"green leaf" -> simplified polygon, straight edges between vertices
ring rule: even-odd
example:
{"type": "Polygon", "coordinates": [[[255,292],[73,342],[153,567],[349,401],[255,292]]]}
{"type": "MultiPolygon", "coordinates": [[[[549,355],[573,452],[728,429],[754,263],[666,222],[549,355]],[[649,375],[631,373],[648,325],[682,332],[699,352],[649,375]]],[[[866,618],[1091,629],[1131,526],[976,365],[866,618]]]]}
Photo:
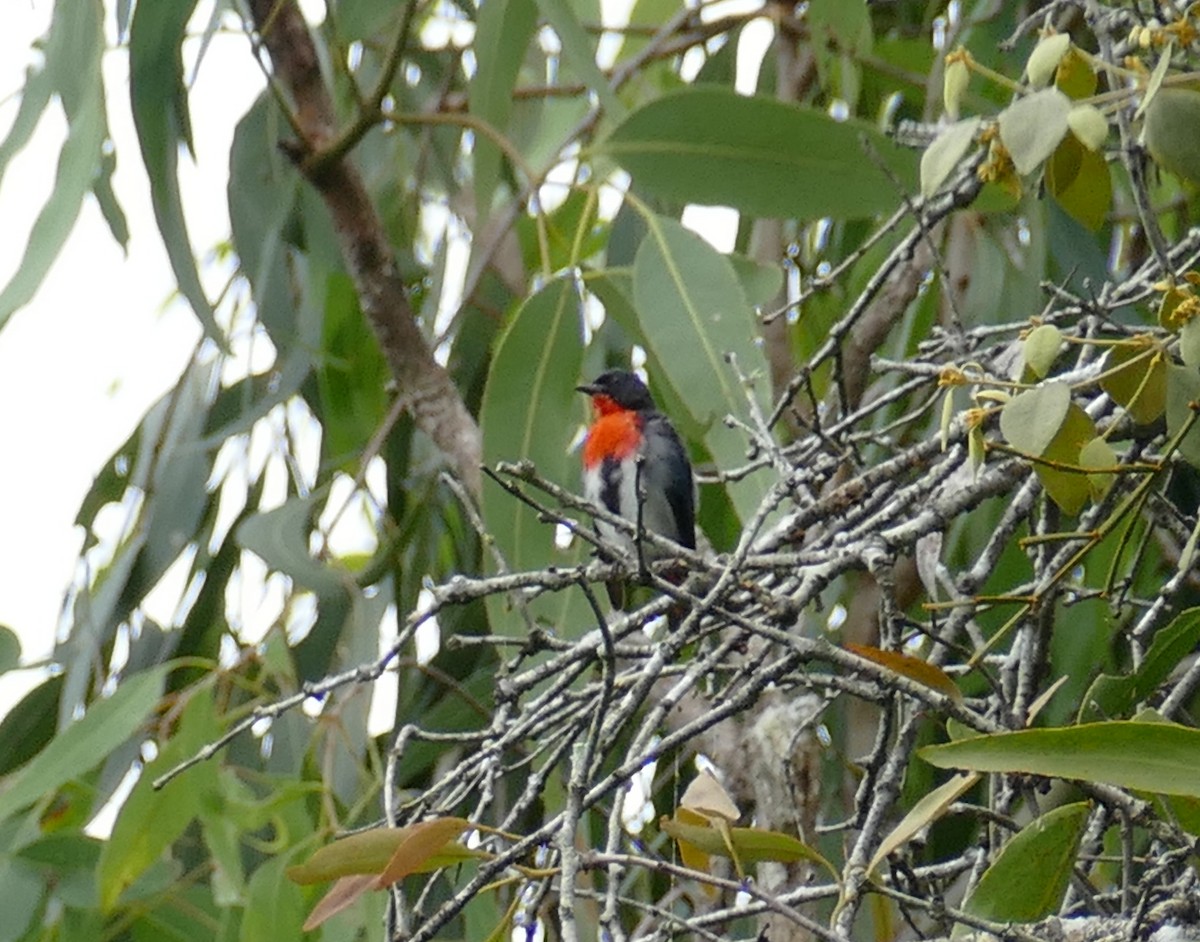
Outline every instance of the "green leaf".
{"type": "Polygon", "coordinates": [[[765,97],[746,97],[716,86],[697,86],[657,98],[632,113],[597,150],[615,158],[647,192],[674,202],[727,205],[757,216],[858,218],[893,209],[903,189],[916,189],[916,156],[895,146],[872,125],[853,120],[839,122],[823,111],[784,103],[765,97]],[[878,167],[880,159],[891,169],[894,179],[878,167]]]}
{"type": "MultiPolygon", "coordinates": [[[[675,16],[682,7],[681,0],[634,0],[630,10],[628,23],[630,27],[648,27],[656,30],[675,16]]],[[[623,34],[619,52],[614,57],[616,61],[626,60],[638,53],[651,42],[651,36],[635,30],[623,34]]],[[[709,56],[705,64],[707,66],[731,44],[726,46],[709,56]]]]}
{"type": "Polygon", "coordinates": [[[299,215],[297,190],[301,184],[299,176],[286,162],[274,144],[284,132],[278,106],[270,95],[264,91],[237,124],[231,147],[227,200],[233,241],[242,272],[250,282],[256,305],[256,313],[278,351],[297,346],[317,347],[320,335],[305,336],[302,319],[299,327],[293,288],[287,267],[285,229],[299,215]]]}
{"type": "MultiPolygon", "coordinates": [[[[1061,465],[1076,467],[1082,464],[1080,456],[1084,446],[1096,438],[1095,424],[1083,409],[1074,403],[1070,403],[1060,429],[1044,452],[1042,457],[1061,465]]],[[[1050,497],[1068,514],[1077,514],[1092,494],[1092,484],[1088,476],[1080,472],[1038,463],[1034,469],[1050,497]]]]}
{"type": "Polygon", "coordinates": [[[1200,183],[1200,92],[1192,89],[1164,87],[1159,89],[1147,107],[1144,128],[1144,138],[1147,149],[1156,163],[1166,170],[1194,183],[1200,183]]]}
{"type": "Polygon", "coordinates": [[[1026,826],[1007,843],[963,904],[964,910],[977,917],[1003,923],[1026,923],[1038,921],[1058,911],[1072,874],[1074,862],[1089,810],[1088,803],[1080,802],[1061,806],[1041,816],[1026,826]]]}
{"type": "MultiPolygon", "coordinates": [[[[573,388],[582,381],[583,343],[579,296],[572,278],[558,278],[548,283],[522,305],[500,340],[490,368],[480,413],[484,458],[489,467],[503,461],[531,460],[541,475],[564,486],[578,487],[579,474],[577,459],[567,449],[582,423],[584,400],[573,388]]],[[[541,568],[549,564],[568,565],[577,558],[577,550],[566,552],[555,547],[555,527],[543,522],[527,507],[490,482],[483,492],[483,515],[508,565],[515,571],[541,568]]],[[[567,615],[564,604],[579,593],[569,592],[552,599],[539,600],[531,609],[558,626],[567,615]]],[[[524,629],[502,615],[503,600],[489,600],[489,613],[504,624],[503,630],[516,632],[524,629]]]]}
{"type": "Polygon", "coordinates": [[[0,675],[19,666],[21,653],[20,640],[14,631],[5,625],[0,625],[0,675]]]}
{"type": "Polygon", "coordinates": [[[106,912],[113,910],[122,892],[155,863],[188,826],[216,786],[217,764],[204,761],[156,792],[151,783],[160,775],[194,754],[219,735],[211,685],[191,691],[176,734],[161,750],[155,760],[145,766],[137,783],[119,812],[110,837],[104,844],[96,871],[101,907],[106,912]]]}
{"type": "MultiPolygon", "coordinates": [[[[537,21],[537,7],[532,0],[496,0],[481,5],[477,19],[474,48],[477,65],[469,87],[469,110],[502,134],[506,132],[513,103],[512,92],[537,21]]],[[[494,191],[500,176],[501,150],[486,134],[476,133],[473,152],[474,170],[473,184],[475,192],[477,217],[476,226],[480,228],[489,215],[494,191]]]]}
{"type": "Polygon", "coordinates": [[[1042,324],[1029,333],[1023,342],[1022,353],[1026,364],[1039,380],[1047,376],[1062,346],[1062,335],[1058,328],[1049,324],[1042,324]]]}
{"type": "Polygon", "coordinates": [[[188,300],[208,336],[226,353],[229,348],[200,281],[195,257],[188,235],[177,174],[178,148],[181,143],[192,149],[191,133],[183,71],[182,46],[196,0],[159,0],[137,4],[131,21],[129,48],[131,105],[141,152],[149,179],[154,214],[181,294],[188,300]]]}
{"type": "Polygon", "coordinates": [[[1200,402],[1200,373],[1195,368],[1168,364],[1166,368],[1166,421],[1168,434],[1173,437],[1181,433],[1184,428],[1189,428],[1178,445],[1178,451],[1193,467],[1200,468],[1200,421],[1196,421],[1196,414],[1190,403],[1200,402]]]}
{"type": "Polygon", "coordinates": [[[1070,388],[1066,383],[1055,382],[1020,393],[1004,405],[1000,417],[1000,429],[1006,441],[1015,449],[1036,457],[1043,455],[1063,425],[1070,405],[1070,388]]]}
{"type": "Polygon", "coordinates": [[[1062,91],[1075,101],[1091,97],[1095,92],[1098,81],[1097,74],[1090,56],[1085,54],[1073,44],[1059,63],[1055,75],[1055,85],[1062,91]]]}
{"type": "Polygon", "coordinates": [[[953,777],[938,787],[922,796],[896,827],[884,838],[867,868],[868,874],[875,874],[878,868],[892,852],[900,847],[930,824],[943,816],[950,805],[963,795],[980,779],[976,774],[961,774],[953,777]]]}
{"type": "Polygon", "coordinates": [[[1200,317],[1193,317],[1184,323],[1179,332],[1180,355],[1185,365],[1193,369],[1200,369],[1200,317]]]}
{"type": "Polygon", "coordinates": [[[383,421],[388,411],[387,388],[390,372],[375,336],[361,309],[357,292],[349,276],[340,271],[329,275],[324,307],[322,349],[317,376],[321,405],[323,467],[339,467],[349,475],[356,474],[361,455],[383,421]]]}
{"type": "Polygon", "coordinates": [[[46,880],[34,867],[18,859],[0,857],[0,911],[5,914],[4,923],[0,928],[0,939],[6,941],[31,938],[24,933],[41,908],[43,897],[47,891],[46,880]]]}
{"type": "Polygon", "coordinates": [[[1200,761],[1200,731],[1171,724],[1112,721],[1062,728],[1027,730],[980,736],[959,742],[923,747],[917,754],[933,766],[985,772],[1021,773],[1109,784],[1152,793],[1200,797],[1200,779],[1194,773],[1200,761]]]}
{"type": "Polygon", "coordinates": [[[105,220],[114,239],[127,252],[130,235],[127,218],[117,198],[112,186],[112,181],[116,168],[116,152],[103,153],[101,157],[99,171],[92,185],[92,192],[96,199],[105,220]]]}
{"type": "Polygon", "coordinates": [[[282,855],[268,860],[256,869],[247,886],[239,942],[276,942],[283,939],[302,939],[305,902],[300,888],[285,878],[288,856],[282,855]]]}
{"type": "Polygon", "coordinates": [[[1178,614],[1171,623],[1156,632],[1150,647],[1137,670],[1128,675],[1116,676],[1105,674],[1098,676],[1084,696],[1078,715],[1078,722],[1119,718],[1131,712],[1137,703],[1147,699],[1193,649],[1200,641],[1200,608],[1192,608],[1178,614]]]}
{"type": "Polygon", "coordinates": [[[45,748],[53,739],[56,734],[58,706],[64,683],[63,675],[59,674],[50,677],[27,693],[18,703],[11,707],[0,722],[0,742],[7,744],[0,752],[0,776],[5,776],[22,766],[45,748]]]}
{"type": "Polygon", "coordinates": [[[169,665],[160,665],[122,680],[111,697],[93,702],[83,717],[70,724],[24,767],[10,778],[7,788],[0,795],[0,822],[39,799],[54,793],[63,784],[94,768],[114,749],[136,732],[158,701],[169,665]]]}
{"type": "Polygon", "coordinates": [[[807,861],[821,865],[836,878],[838,874],[835,868],[817,851],[790,835],[758,828],[734,827],[728,829],[729,841],[727,845],[723,830],[706,825],[694,824],[674,818],[663,817],[659,823],[660,830],[677,841],[685,841],[709,855],[731,858],[731,848],[742,865],[749,865],[765,861],[788,863],[807,861]]]}
{"type": "Polygon", "coordinates": [[[1064,138],[1046,165],[1045,179],[1046,187],[1066,212],[1091,231],[1098,231],[1105,221],[1112,204],[1112,179],[1103,155],[1085,148],[1073,133],[1064,138]]]}
{"type": "Polygon", "coordinates": [[[1021,98],[1003,110],[997,117],[1001,139],[1011,156],[1016,169],[1022,176],[1031,173],[1050,157],[1068,131],[1068,116],[1071,109],[1071,100],[1056,88],[1050,87],[1021,98]]]}
{"type": "Polygon", "coordinates": [[[1106,375],[1101,380],[1101,386],[1115,401],[1126,409],[1136,424],[1145,425],[1158,419],[1165,409],[1168,391],[1167,359],[1150,338],[1136,338],[1129,343],[1116,346],[1110,351],[1106,363],[1106,375]]]}
{"type": "Polygon", "coordinates": [[[944,129],[926,149],[921,158],[920,169],[921,193],[927,198],[935,194],[943,182],[950,176],[973,143],[982,121],[981,117],[972,117],[955,123],[944,129]]]}
{"type": "Polygon", "coordinates": [[[784,283],[784,274],[779,265],[768,262],[760,262],[747,256],[731,253],[728,257],[745,294],[747,302],[753,307],[760,307],[774,301],[781,293],[784,283]]]}
{"type": "MultiPolygon", "coordinates": [[[[703,440],[720,468],[731,469],[745,462],[747,444],[742,434],[726,427],[722,419],[728,414],[746,417],[748,399],[726,357],[735,354],[741,371],[758,382],[755,394],[761,403],[769,372],[760,348],[754,341],[757,332],[752,313],[729,260],[700,238],[672,219],[652,215],[648,220],[648,232],[636,254],[633,276],[634,303],[645,338],[666,371],[666,378],[696,423],[707,429],[703,440]]],[[[766,487],[755,475],[729,486],[729,493],[743,521],[750,519],[766,487]]]]}
{"type": "MultiPolygon", "coordinates": [[[[1084,445],[1079,454],[1079,464],[1084,467],[1109,469],[1117,466],[1119,457],[1104,438],[1096,437],[1084,445]]],[[[1093,501],[1100,501],[1111,487],[1115,479],[1115,474],[1111,472],[1099,472],[1087,475],[1093,501]]]]}

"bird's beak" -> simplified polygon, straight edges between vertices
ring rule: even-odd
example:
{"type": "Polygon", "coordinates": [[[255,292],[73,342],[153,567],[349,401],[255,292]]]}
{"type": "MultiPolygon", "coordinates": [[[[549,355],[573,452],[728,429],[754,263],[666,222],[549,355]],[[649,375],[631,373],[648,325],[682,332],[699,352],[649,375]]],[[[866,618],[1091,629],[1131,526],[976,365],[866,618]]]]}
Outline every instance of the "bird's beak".
{"type": "Polygon", "coordinates": [[[600,392],[599,388],[593,384],[586,384],[575,387],[575,391],[576,391],[590,395],[595,395],[600,392]]]}

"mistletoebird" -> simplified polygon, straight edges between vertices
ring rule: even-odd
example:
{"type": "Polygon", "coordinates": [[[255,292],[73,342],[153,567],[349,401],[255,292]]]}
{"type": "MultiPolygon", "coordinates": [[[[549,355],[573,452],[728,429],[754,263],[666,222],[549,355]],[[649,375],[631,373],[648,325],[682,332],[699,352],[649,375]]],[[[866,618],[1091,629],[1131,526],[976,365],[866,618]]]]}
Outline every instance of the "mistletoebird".
{"type": "MultiPolygon", "coordinates": [[[[669,419],[658,411],[646,385],[632,372],[611,369],[576,390],[590,395],[595,415],[582,450],[584,495],[591,501],[637,525],[639,518],[638,496],[639,462],[642,497],[640,515],[641,526],[691,549],[695,548],[695,494],[692,469],[684,447],[669,419]]],[[[597,520],[597,530],[604,539],[637,556],[638,561],[664,555],[648,544],[640,552],[632,535],[597,520]]],[[[610,595],[618,606],[620,597],[610,585],[610,595]]]]}

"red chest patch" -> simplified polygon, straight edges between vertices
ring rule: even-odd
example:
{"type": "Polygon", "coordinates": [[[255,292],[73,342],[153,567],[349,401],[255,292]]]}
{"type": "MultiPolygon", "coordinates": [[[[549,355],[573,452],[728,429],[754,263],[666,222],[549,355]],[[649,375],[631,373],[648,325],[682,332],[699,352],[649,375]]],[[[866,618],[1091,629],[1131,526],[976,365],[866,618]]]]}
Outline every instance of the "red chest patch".
{"type": "Polygon", "coordinates": [[[583,462],[585,467],[591,468],[608,457],[619,461],[631,455],[639,445],[642,433],[642,422],[640,417],[635,411],[617,411],[600,415],[590,429],[583,450],[583,462]]]}

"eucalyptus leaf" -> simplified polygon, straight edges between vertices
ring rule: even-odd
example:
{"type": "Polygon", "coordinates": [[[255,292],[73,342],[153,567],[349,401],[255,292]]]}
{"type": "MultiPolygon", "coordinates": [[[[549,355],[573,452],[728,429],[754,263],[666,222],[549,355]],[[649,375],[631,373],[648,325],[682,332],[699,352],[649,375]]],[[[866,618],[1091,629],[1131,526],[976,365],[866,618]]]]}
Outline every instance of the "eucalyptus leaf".
{"type": "Polygon", "coordinates": [[[671,201],[730,206],[759,217],[858,218],[886,211],[895,205],[898,186],[916,188],[916,157],[900,149],[869,124],[853,120],[837,121],[825,112],[761,97],[748,97],[714,86],[697,86],[658,97],[630,114],[598,148],[600,153],[613,157],[649,192],[671,201]],[[880,160],[889,168],[890,174],[880,169],[880,160]]]}
{"type": "Polygon", "coordinates": [[[1156,794],[1200,796],[1200,781],[1194,773],[1200,758],[1200,731],[1172,724],[1114,721],[1059,728],[1023,730],[979,736],[966,740],[918,749],[919,757],[940,768],[956,768],[982,772],[1020,773],[1115,785],[1156,794]]]}

